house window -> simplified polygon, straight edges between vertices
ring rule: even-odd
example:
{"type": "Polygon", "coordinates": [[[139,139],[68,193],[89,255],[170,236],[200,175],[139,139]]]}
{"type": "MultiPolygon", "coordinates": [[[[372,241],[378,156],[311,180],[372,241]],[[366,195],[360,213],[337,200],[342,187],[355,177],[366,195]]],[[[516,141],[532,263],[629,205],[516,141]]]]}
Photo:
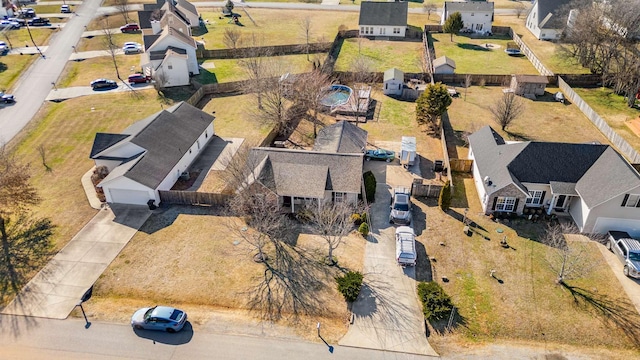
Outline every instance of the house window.
{"type": "Polygon", "coordinates": [[[471,16],[474,16],[474,13],[471,13],[471,16]]]}
{"type": "Polygon", "coordinates": [[[498,211],[508,212],[512,212],[515,210],[515,206],[516,198],[514,197],[498,197],[497,200],[495,210],[498,211]]]}
{"type": "Polygon", "coordinates": [[[190,150],[189,148],[189,154],[193,153],[192,152],[191,148],[190,150]]]}
{"type": "Polygon", "coordinates": [[[543,201],[544,193],[544,192],[539,190],[535,190],[533,191],[529,191],[529,196],[526,200],[526,204],[533,205],[541,205],[543,201]]]}
{"type": "Polygon", "coordinates": [[[486,204],[488,199],[488,194],[485,193],[483,197],[483,201],[482,199],[483,204],[486,204]]]}
{"type": "Polygon", "coordinates": [[[640,195],[636,194],[625,194],[623,202],[621,206],[626,207],[640,207],[640,195]]]}
{"type": "Polygon", "coordinates": [[[200,144],[198,139],[196,142],[198,150],[200,150],[200,144]]]}
{"type": "Polygon", "coordinates": [[[171,64],[169,64],[168,67],[169,70],[172,70],[173,68],[171,64]]]}
{"type": "Polygon", "coordinates": [[[209,131],[205,130],[205,138],[208,138],[208,132],[209,131]]]}
{"type": "Polygon", "coordinates": [[[393,28],[393,34],[400,34],[400,28],[393,28]]]}
{"type": "Polygon", "coordinates": [[[380,28],[380,33],[381,35],[385,35],[386,33],[386,28],[380,28]]]}
{"type": "Polygon", "coordinates": [[[478,31],[482,30],[483,26],[483,24],[476,24],[476,30],[478,31]]]}
{"type": "Polygon", "coordinates": [[[365,26],[366,27],[362,27],[361,32],[364,34],[373,34],[373,27],[369,27],[365,26]]]}
{"type": "Polygon", "coordinates": [[[346,193],[340,192],[335,192],[334,195],[334,202],[339,203],[343,202],[346,198],[346,193]]]}

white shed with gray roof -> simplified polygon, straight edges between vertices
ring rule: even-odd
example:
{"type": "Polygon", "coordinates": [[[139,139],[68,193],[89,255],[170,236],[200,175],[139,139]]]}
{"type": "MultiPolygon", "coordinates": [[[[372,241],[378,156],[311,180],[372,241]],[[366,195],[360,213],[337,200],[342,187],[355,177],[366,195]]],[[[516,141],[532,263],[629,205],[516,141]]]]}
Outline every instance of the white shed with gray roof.
{"type": "Polygon", "coordinates": [[[404,72],[396,68],[392,68],[384,71],[383,82],[383,95],[402,95],[404,84],[404,72]]]}

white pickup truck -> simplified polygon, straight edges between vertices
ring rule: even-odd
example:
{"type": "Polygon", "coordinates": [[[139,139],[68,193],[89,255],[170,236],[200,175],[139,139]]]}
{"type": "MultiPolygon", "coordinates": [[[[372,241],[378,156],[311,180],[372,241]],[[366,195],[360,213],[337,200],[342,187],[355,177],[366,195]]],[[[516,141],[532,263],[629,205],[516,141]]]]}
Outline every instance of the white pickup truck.
{"type": "Polygon", "coordinates": [[[396,229],[395,238],[396,236],[396,259],[398,264],[404,266],[415,266],[417,258],[415,242],[415,234],[412,228],[407,226],[401,226],[396,229]]]}

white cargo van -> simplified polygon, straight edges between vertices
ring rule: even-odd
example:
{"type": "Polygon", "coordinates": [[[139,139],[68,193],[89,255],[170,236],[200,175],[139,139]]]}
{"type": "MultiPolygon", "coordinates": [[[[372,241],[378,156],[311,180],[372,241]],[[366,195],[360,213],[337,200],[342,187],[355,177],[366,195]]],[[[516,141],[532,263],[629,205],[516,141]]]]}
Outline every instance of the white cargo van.
{"type": "Polygon", "coordinates": [[[406,266],[415,266],[417,257],[416,252],[415,240],[415,236],[414,232],[412,228],[407,226],[401,226],[396,229],[396,259],[399,265],[406,266]]]}

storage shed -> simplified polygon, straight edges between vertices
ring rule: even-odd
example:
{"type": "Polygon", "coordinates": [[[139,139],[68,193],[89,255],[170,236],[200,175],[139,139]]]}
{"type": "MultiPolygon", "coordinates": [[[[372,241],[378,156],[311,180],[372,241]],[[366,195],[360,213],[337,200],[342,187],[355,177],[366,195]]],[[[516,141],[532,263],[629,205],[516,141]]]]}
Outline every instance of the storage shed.
{"type": "Polygon", "coordinates": [[[512,75],[510,89],[514,91],[515,94],[526,97],[532,97],[544,95],[546,86],[548,84],[548,80],[546,76],[532,75],[512,75]]]}
{"type": "Polygon", "coordinates": [[[402,95],[403,88],[404,84],[404,75],[403,71],[395,68],[391,68],[384,72],[383,83],[383,94],[388,95],[402,95]]]}
{"type": "Polygon", "coordinates": [[[433,61],[434,74],[453,74],[455,71],[456,65],[454,60],[445,56],[441,56],[433,61]]]}

